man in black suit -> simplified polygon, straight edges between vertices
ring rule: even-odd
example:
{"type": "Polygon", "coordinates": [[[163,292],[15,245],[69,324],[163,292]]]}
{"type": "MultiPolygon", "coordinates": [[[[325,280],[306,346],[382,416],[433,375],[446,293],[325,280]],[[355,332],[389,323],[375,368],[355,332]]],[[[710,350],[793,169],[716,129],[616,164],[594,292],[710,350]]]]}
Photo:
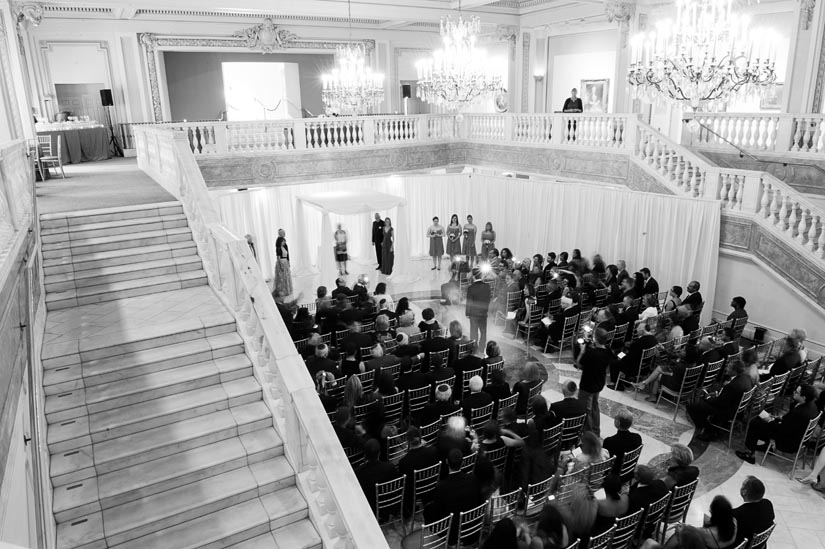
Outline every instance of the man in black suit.
{"type": "Polygon", "coordinates": [[[773,506],[771,502],[764,498],[765,486],[759,479],[753,476],[747,476],[740,489],[740,494],[743,500],[743,504],[732,511],[737,521],[737,532],[736,539],[733,545],[741,544],[745,538],[752,540],[755,534],[765,531],[774,523],[775,517],[773,506]]]}
{"type": "Polygon", "coordinates": [[[420,371],[412,371],[412,361],[407,357],[401,357],[401,374],[396,384],[399,391],[405,391],[409,389],[416,389],[430,386],[430,378],[425,374],[420,371]]]}
{"type": "Polygon", "coordinates": [[[375,212],[375,219],[372,224],[372,242],[375,248],[378,265],[377,270],[381,270],[382,246],[384,231],[384,222],[379,213],[375,212]]]}
{"type": "MultiPolygon", "coordinates": [[[[414,472],[437,464],[440,460],[438,452],[435,447],[422,445],[421,433],[418,427],[410,426],[406,433],[406,439],[408,443],[408,453],[398,462],[398,468],[400,473],[406,476],[405,497],[405,516],[409,516],[412,512],[414,503],[413,499],[414,493],[414,472]]],[[[422,499],[425,506],[430,500],[430,494],[425,494],[422,499]]]]}
{"type": "Polygon", "coordinates": [[[616,264],[618,271],[617,280],[620,285],[624,279],[629,278],[629,274],[626,267],[626,261],[622,259],[619,259],[616,264]]]}
{"type": "Polygon", "coordinates": [[[746,451],[736,451],[736,455],[748,463],[755,463],[754,451],[759,450],[765,450],[770,440],[774,440],[778,450],[792,453],[797,451],[810,421],[820,414],[816,404],[817,393],[813,386],[806,383],[797,388],[793,395],[794,405],[783,417],[779,418],[772,417],[767,420],[757,417],[752,422],[745,441],[746,451]],[[762,445],[757,444],[761,439],[762,445]]]}
{"type": "MultiPolygon", "coordinates": [[[[460,450],[454,448],[448,453],[447,462],[449,472],[448,476],[440,481],[433,492],[432,502],[424,509],[425,521],[430,522],[444,518],[450,514],[454,514],[449,539],[451,545],[456,545],[458,534],[458,513],[469,510],[478,506],[483,502],[478,481],[472,473],[461,472],[462,454],[460,450]]],[[[473,541],[469,539],[464,541],[469,543],[473,541]]]]}
{"type": "Polygon", "coordinates": [[[743,362],[737,360],[733,365],[735,377],[722,390],[718,396],[688,404],[687,411],[696,428],[700,440],[711,440],[711,434],[707,431],[710,426],[709,420],[712,416],[716,422],[725,422],[731,420],[738,408],[743,394],[753,387],[753,382],[747,371],[743,362]]]}
{"type": "MultiPolygon", "coordinates": [[[[343,347],[346,348],[351,342],[360,351],[361,348],[373,346],[373,340],[370,334],[361,332],[361,326],[359,322],[353,321],[346,326],[351,331],[343,340],[343,347]]],[[[360,357],[363,360],[369,357],[360,357]]]]}
{"type": "Polygon", "coordinates": [[[491,404],[493,401],[492,397],[487,393],[482,391],[483,385],[483,379],[479,376],[473,376],[469,381],[469,395],[465,395],[462,401],[463,414],[469,423],[471,419],[471,411],[491,404]]]}
{"type": "Polygon", "coordinates": [[[567,418],[577,417],[585,414],[587,410],[586,405],[577,399],[578,386],[574,381],[570,380],[562,385],[562,393],[564,397],[562,400],[552,403],[550,409],[554,414],[558,423],[567,418]]]}
{"type": "MultiPolygon", "coordinates": [[[[445,365],[443,361],[438,357],[433,357],[432,366],[427,374],[429,380],[432,385],[436,385],[455,376],[455,371],[450,367],[445,365]]],[[[451,384],[451,392],[453,388],[451,384]]]]}
{"type": "Polygon", "coordinates": [[[691,281],[687,287],[688,294],[682,301],[683,306],[687,305],[691,307],[691,310],[695,310],[702,306],[703,300],[701,293],[699,292],[700,288],[700,283],[697,281],[691,281]]]}
{"type": "Polygon", "coordinates": [[[479,346],[483,348],[486,344],[487,324],[488,310],[491,297],[490,286],[482,281],[482,275],[480,267],[472,270],[473,282],[467,290],[465,313],[469,319],[470,325],[470,332],[468,337],[477,341],[479,346]]]}
{"type": "Polygon", "coordinates": [[[359,468],[355,473],[361,487],[372,509],[376,510],[376,484],[390,481],[396,479],[400,476],[394,465],[387,462],[380,461],[380,444],[378,440],[374,439],[370,439],[365,443],[364,450],[366,463],[359,468]]]}
{"type": "Polygon", "coordinates": [[[450,414],[459,409],[459,406],[452,401],[452,390],[450,386],[446,384],[440,384],[436,386],[435,395],[435,401],[426,405],[423,409],[421,413],[420,423],[422,426],[429,425],[436,421],[440,420],[441,416],[450,414]]]}
{"type": "Polygon", "coordinates": [[[468,355],[455,361],[452,366],[456,376],[456,385],[453,393],[462,398],[467,395],[462,395],[458,388],[463,388],[464,372],[476,370],[484,367],[484,361],[480,357],[476,356],[477,346],[475,343],[471,342],[468,355]]]}
{"type": "MultiPolygon", "coordinates": [[[[603,444],[603,448],[608,451],[611,456],[615,456],[614,466],[612,472],[617,475],[620,473],[625,453],[635,449],[642,445],[642,437],[637,433],[629,432],[633,422],[633,415],[625,408],[621,408],[616,413],[614,420],[614,425],[618,431],[615,435],[605,438],[603,444]]],[[[630,478],[624,479],[623,477],[622,482],[630,481],[630,478]]]]}
{"type": "Polygon", "coordinates": [[[339,277],[336,280],[336,288],[331,292],[331,296],[333,299],[337,299],[338,294],[342,294],[348,297],[356,295],[356,292],[348,287],[347,287],[345,279],[339,277]]]}
{"type": "MultiPolygon", "coordinates": [[[[664,496],[668,494],[669,490],[663,481],[656,478],[656,471],[647,465],[638,465],[635,472],[635,482],[631,486],[628,493],[629,507],[627,513],[629,514],[646,507],[664,496]]],[[[644,537],[651,537],[652,531],[652,525],[650,530],[643,533],[644,537]]]]}
{"type": "Polygon", "coordinates": [[[384,368],[400,364],[400,359],[394,355],[390,354],[384,354],[383,348],[380,344],[376,344],[371,348],[370,358],[364,357],[365,361],[365,367],[367,371],[374,370],[377,372],[384,368]]]}
{"type": "Polygon", "coordinates": [[[322,343],[316,347],[314,355],[308,359],[307,358],[306,365],[308,370],[313,379],[315,379],[316,374],[321,371],[331,372],[336,378],[341,377],[341,373],[337,366],[336,362],[328,358],[329,352],[329,347],[325,344],[322,343]]]}
{"type": "Polygon", "coordinates": [[[658,283],[651,275],[650,268],[645,267],[640,270],[644,280],[644,291],[643,289],[645,295],[652,294],[659,294],[659,287],[658,283]]]}
{"type": "Polygon", "coordinates": [[[426,357],[422,364],[422,371],[426,372],[433,368],[431,364],[431,353],[445,350],[451,348],[451,343],[446,338],[440,337],[433,337],[425,340],[421,344],[421,349],[424,354],[425,352],[426,357]]]}
{"type": "Polygon", "coordinates": [[[611,383],[608,388],[620,391],[624,390],[624,385],[617,386],[618,375],[622,373],[624,378],[630,381],[642,381],[635,379],[639,372],[639,367],[644,351],[657,346],[658,342],[655,336],[650,332],[647,323],[641,322],[636,329],[639,336],[631,345],[624,357],[610,364],[611,383]]]}

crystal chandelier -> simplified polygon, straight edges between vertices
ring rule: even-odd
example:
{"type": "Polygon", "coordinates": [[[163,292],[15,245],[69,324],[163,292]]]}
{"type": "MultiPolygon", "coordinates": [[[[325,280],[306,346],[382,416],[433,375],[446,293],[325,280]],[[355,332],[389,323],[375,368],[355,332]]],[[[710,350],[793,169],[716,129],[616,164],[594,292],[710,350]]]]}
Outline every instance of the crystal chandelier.
{"type": "Polygon", "coordinates": [[[676,21],[666,20],[658,23],[654,32],[636,35],[632,40],[631,63],[627,78],[635,98],[655,102],[662,99],[694,110],[714,110],[736,97],[765,94],[775,81],[775,41],[765,37],[753,42],[749,35],[749,18],[733,12],[730,0],[676,0],[676,21]]]}
{"type": "Polygon", "coordinates": [[[440,31],[443,47],[433,52],[432,57],[419,61],[416,66],[418,75],[417,96],[426,102],[440,106],[448,110],[458,110],[467,106],[479,98],[503,91],[504,86],[500,75],[494,73],[485,50],[476,47],[477,36],[482,28],[478,17],[463,18],[461,14],[461,5],[459,1],[459,14],[457,20],[447,17],[441,20],[440,31]]]}
{"type": "Polygon", "coordinates": [[[384,74],[374,72],[366,63],[366,52],[363,44],[352,44],[351,31],[352,22],[350,1],[348,0],[348,15],[350,30],[350,36],[347,45],[338,45],[335,57],[336,64],[330,73],[322,74],[322,98],[328,113],[347,114],[360,114],[372,110],[384,100],[384,74]]]}

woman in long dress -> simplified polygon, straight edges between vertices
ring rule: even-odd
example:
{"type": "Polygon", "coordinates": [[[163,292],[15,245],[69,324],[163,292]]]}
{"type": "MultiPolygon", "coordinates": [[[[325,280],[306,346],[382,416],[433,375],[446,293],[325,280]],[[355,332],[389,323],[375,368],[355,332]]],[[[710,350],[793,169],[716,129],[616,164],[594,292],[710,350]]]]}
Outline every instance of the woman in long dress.
{"type": "Polygon", "coordinates": [[[335,243],[334,248],[335,258],[339,271],[339,275],[349,274],[347,270],[348,253],[347,250],[347,233],[342,229],[342,225],[339,223],[334,234],[334,239],[335,243]]]}
{"type": "Polygon", "coordinates": [[[449,225],[447,229],[447,242],[446,253],[449,255],[451,263],[454,261],[456,255],[461,254],[461,243],[460,241],[462,230],[457,214],[453,214],[449,225]]]}
{"type": "Polygon", "coordinates": [[[285,231],[279,228],[276,243],[276,256],[275,279],[274,290],[282,296],[287,296],[293,294],[289,256],[289,251],[285,236],[285,231]]]}
{"type": "Polygon", "coordinates": [[[438,216],[433,218],[433,224],[427,229],[427,235],[430,241],[429,254],[432,258],[433,262],[433,268],[430,270],[441,270],[441,263],[444,252],[443,238],[444,236],[444,228],[440,225],[438,216]]]}
{"type": "Polygon", "coordinates": [[[476,238],[477,228],[473,223],[473,219],[472,215],[467,215],[467,222],[462,229],[465,235],[462,252],[467,258],[469,266],[472,267],[475,262],[477,254],[476,247],[476,238]]]}
{"type": "Polygon", "coordinates": [[[496,233],[493,229],[491,222],[487,222],[484,230],[481,234],[482,245],[481,252],[481,257],[482,261],[488,261],[490,251],[495,248],[496,233]]]}
{"type": "Polygon", "coordinates": [[[391,224],[391,219],[387,217],[385,220],[384,233],[382,244],[382,258],[381,273],[387,275],[391,275],[392,273],[394,262],[394,230],[391,224]]]}

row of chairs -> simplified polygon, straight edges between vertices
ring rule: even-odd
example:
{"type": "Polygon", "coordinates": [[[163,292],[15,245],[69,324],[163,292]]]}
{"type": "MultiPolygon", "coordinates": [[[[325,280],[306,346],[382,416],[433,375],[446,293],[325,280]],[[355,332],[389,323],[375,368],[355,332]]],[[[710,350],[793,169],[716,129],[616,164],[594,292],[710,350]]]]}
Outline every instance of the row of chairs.
{"type": "Polygon", "coordinates": [[[62,161],[62,135],[55,135],[56,145],[53,144],[51,135],[38,135],[36,141],[32,140],[29,143],[29,147],[35,166],[40,174],[42,182],[46,180],[46,174],[53,168],[60,170],[62,178],[65,179],[65,174],[62,161]]]}

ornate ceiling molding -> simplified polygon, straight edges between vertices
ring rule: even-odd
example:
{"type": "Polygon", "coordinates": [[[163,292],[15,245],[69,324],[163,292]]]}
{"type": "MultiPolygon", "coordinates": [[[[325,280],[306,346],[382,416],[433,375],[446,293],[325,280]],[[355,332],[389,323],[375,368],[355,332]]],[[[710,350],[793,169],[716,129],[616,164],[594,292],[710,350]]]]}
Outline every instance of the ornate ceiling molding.
{"type": "Polygon", "coordinates": [[[630,28],[630,24],[635,15],[636,7],[635,1],[631,0],[606,0],[605,5],[605,12],[608,22],[618,22],[621,33],[621,40],[622,48],[626,47],[628,43],[628,37],[630,28]]]}
{"type": "Polygon", "coordinates": [[[802,26],[803,30],[809,30],[814,17],[814,13],[816,5],[816,0],[801,0],[802,22],[802,26]]]}
{"type": "Polygon", "coordinates": [[[11,121],[10,127],[10,131],[12,138],[18,138],[23,136],[23,129],[20,110],[19,109],[16,91],[13,84],[14,80],[11,65],[11,55],[6,38],[8,33],[3,12],[0,10],[0,75],[2,75],[2,79],[0,79],[0,95],[4,99],[3,103],[5,106],[7,119],[11,121]]]}
{"type": "Polygon", "coordinates": [[[38,26],[41,22],[43,17],[44,11],[43,5],[38,3],[27,2],[25,3],[13,3],[11,7],[16,18],[18,29],[20,31],[24,30],[29,26],[38,26]]]}
{"type": "MultiPolygon", "coordinates": [[[[266,53],[296,49],[313,52],[334,53],[338,46],[346,44],[347,40],[328,40],[299,38],[292,33],[269,23],[272,28],[267,27],[266,23],[239,31],[231,36],[189,36],[157,35],[149,33],[139,33],[138,38],[144,52],[154,119],[157,122],[163,121],[163,107],[161,89],[161,83],[165,75],[160,74],[160,65],[158,57],[164,51],[208,51],[212,50],[241,49],[266,53]],[[263,34],[262,29],[268,31],[263,34]]],[[[368,56],[375,50],[375,40],[360,40],[356,42],[363,45],[368,56]]]]}

